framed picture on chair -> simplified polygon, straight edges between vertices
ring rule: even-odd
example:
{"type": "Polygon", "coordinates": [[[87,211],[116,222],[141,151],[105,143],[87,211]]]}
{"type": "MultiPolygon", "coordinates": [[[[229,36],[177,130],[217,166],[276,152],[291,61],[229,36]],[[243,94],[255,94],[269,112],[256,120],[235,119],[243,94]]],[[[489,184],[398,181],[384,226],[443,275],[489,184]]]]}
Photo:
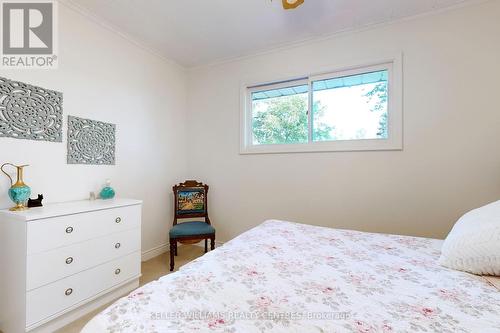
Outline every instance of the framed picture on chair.
{"type": "Polygon", "coordinates": [[[178,214],[182,215],[187,214],[191,214],[204,213],[205,209],[204,205],[205,201],[205,192],[203,188],[189,188],[183,189],[178,191],[178,214]]]}

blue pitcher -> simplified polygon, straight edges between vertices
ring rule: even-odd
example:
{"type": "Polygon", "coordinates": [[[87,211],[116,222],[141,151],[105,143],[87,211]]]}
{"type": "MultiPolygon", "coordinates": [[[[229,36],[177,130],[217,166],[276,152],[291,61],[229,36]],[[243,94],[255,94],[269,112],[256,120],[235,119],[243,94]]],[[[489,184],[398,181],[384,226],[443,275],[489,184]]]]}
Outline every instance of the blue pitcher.
{"type": "Polygon", "coordinates": [[[8,176],[11,182],[11,187],[8,192],[10,199],[17,205],[9,209],[12,211],[19,211],[26,210],[27,208],[26,204],[30,196],[31,192],[30,187],[25,184],[23,180],[23,169],[26,165],[17,166],[10,163],[4,163],[0,168],[1,171],[8,176]],[[13,180],[9,174],[5,172],[3,168],[8,165],[12,166],[17,169],[17,180],[14,185],[13,180]]]}

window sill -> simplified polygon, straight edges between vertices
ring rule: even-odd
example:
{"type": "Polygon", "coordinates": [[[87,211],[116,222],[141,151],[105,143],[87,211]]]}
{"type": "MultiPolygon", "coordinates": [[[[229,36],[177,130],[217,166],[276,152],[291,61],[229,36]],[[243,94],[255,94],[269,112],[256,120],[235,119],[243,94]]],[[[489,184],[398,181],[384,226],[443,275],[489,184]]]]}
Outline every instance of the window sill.
{"type": "Polygon", "coordinates": [[[240,149],[240,155],[263,154],[277,154],[300,153],[338,152],[351,152],[374,151],[403,151],[403,144],[394,140],[374,139],[372,140],[361,140],[339,141],[317,142],[312,143],[294,144],[259,145],[243,146],[240,149]]]}

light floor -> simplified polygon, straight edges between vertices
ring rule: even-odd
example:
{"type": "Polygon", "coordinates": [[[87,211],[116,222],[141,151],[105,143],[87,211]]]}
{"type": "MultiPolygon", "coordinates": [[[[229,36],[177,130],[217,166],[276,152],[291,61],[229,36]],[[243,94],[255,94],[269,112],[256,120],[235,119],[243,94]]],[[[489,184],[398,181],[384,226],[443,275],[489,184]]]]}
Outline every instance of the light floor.
{"type": "MultiPolygon", "coordinates": [[[[168,252],[142,263],[142,276],[140,280],[140,286],[155,280],[169,273],[169,254],[168,252]]],[[[192,245],[179,245],[178,251],[178,255],[175,259],[175,270],[176,270],[183,265],[203,255],[204,251],[203,247],[192,245]]],[[[90,313],[76,321],[55,332],[60,333],[79,333],[86,324],[89,321],[97,314],[110,305],[108,304],[90,313]]]]}

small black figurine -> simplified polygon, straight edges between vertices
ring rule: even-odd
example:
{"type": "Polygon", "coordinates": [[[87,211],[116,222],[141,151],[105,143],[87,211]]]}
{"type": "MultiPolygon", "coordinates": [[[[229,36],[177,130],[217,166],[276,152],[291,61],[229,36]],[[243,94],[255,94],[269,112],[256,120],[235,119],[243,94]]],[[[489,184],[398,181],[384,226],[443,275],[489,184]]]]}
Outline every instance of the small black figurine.
{"type": "Polygon", "coordinates": [[[38,194],[38,198],[36,199],[28,199],[28,208],[37,207],[41,207],[43,206],[42,202],[43,198],[43,194],[38,194]]]}

